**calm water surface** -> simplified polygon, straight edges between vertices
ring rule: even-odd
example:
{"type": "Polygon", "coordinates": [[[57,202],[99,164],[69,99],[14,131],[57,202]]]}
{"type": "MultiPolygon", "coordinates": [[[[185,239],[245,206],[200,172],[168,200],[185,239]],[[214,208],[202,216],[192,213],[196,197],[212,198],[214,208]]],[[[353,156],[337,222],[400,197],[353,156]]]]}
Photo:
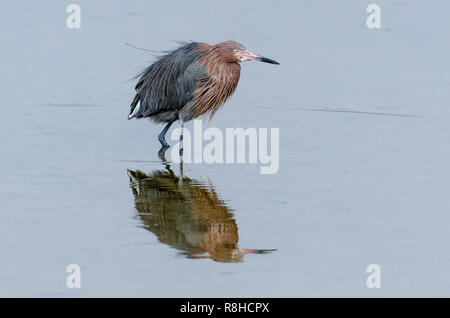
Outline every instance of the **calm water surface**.
{"type": "Polygon", "coordinates": [[[295,1],[258,3],[235,1],[225,8],[209,1],[119,2],[82,0],[82,29],[70,30],[65,27],[66,4],[56,1],[17,1],[4,4],[0,12],[1,57],[0,178],[0,296],[79,297],[106,296],[146,297],[257,296],[450,296],[450,234],[450,145],[449,130],[450,78],[448,1],[379,1],[382,8],[382,29],[370,30],[365,27],[366,5],[358,1],[295,1]],[[176,40],[194,40],[214,43],[230,39],[237,40],[256,52],[278,60],[281,66],[258,63],[244,63],[237,92],[205,127],[280,128],[280,169],[276,175],[260,175],[258,164],[177,164],[163,159],[156,137],[161,128],[146,121],[126,121],[133,92],[134,76],[153,60],[152,54],[125,46],[126,42],[155,51],[173,48],[176,40]],[[375,263],[382,267],[382,289],[373,290],[366,288],[366,266],[375,263]],[[70,264],[81,265],[81,289],[66,288],[66,267],[70,264]]]}

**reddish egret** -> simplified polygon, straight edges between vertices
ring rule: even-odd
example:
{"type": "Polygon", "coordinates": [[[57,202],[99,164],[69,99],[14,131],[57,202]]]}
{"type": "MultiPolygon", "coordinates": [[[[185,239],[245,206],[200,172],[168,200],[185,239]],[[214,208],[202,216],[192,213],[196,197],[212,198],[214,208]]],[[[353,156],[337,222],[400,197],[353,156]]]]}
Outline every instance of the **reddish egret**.
{"type": "MultiPolygon", "coordinates": [[[[203,115],[208,115],[212,117],[231,95],[234,91],[238,83],[240,75],[240,62],[254,60],[274,64],[280,64],[272,59],[257,55],[249,51],[242,44],[232,41],[226,41],[212,46],[204,43],[194,42],[187,43],[161,57],[154,63],[145,69],[139,76],[141,76],[135,88],[136,94],[131,105],[130,113],[127,119],[148,117],[157,123],[167,123],[157,138],[164,147],[168,147],[165,136],[172,123],[179,120],[183,128],[183,123],[203,115]]],[[[180,135],[180,144],[182,149],[182,135],[180,135]]]]}

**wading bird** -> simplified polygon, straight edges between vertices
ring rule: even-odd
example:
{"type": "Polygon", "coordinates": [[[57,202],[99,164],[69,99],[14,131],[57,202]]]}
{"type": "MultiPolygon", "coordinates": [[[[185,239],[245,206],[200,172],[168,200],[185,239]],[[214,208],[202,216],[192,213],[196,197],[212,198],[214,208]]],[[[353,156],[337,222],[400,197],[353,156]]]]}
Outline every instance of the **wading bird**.
{"type": "MultiPolygon", "coordinates": [[[[140,78],[135,88],[136,94],[132,102],[128,119],[135,118],[139,119],[148,117],[157,123],[167,123],[157,138],[164,147],[168,147],[165,136],[169,128],[178,119],[183,127],[183,123],[203,115],[209,115],[211,119],[215,113],[233,93],[238,83],[240,75],[240,62],[254,60],[274,64],[280,64],[272,59],[257,55],[249,51],[242,45],[233,41],[227,41],[213,45],[196,42],[185,43],[180,47],[162,56],[154,63],[148,67],[140,74],[140,78]]],[[[179,142],[182,149],[182,134],[179,142]]]]}

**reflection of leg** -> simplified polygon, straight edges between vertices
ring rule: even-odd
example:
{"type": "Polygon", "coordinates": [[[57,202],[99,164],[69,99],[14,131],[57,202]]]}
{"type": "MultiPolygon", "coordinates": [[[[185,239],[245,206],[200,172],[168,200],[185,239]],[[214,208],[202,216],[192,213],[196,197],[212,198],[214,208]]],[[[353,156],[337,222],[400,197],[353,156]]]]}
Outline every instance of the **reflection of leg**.
{"type": "Polygon", "coordinates": [[[158,157],[159,157],[163,164],[165,164],[165,167],[170,174],[170,175],[174,175],[174,173],[170,168],[170,166],[169,161],[168,163],[165,156],[166,150],[167,152],[168,147],[166,147],[162,146],[158,152],[158,157]]]}
{"type": "Polygon", "coordinates": [[[171,125],[172,125],[173,121],[169,122],[168,121],[167,125],[166,125],[158,136],[158,139],[163,147],[169,147],[169,144],[166,142],[165,137],[166,134],[171,125]]]}
{"type": "Polygon", "coordinates": [[[163,163],[167,163],[167,161],[165,156],[166,150],[167,152],[168,147],[162,146],[158,152],[158,156],[163,163]]]}
{"type": "Polygon", "coordinates": [[[181,159],[180,164],[180,180],[183,180],[184,176],[183,166],[183,162],[181,159]]]}

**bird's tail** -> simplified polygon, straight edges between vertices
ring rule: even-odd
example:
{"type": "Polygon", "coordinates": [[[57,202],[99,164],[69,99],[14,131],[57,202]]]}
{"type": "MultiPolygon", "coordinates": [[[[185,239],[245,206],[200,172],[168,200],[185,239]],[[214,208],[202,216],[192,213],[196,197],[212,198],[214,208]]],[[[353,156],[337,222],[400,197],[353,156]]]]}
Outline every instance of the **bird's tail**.
{"type": "Polygon", "coordinates": [[[139,93],[137,93],[134,98],[130,106],[130,114],[128,115],[128,119],[131,119],[135,117],[138,113],[140,109],[141,104],[140,103],[140,97],[139,93]]]}

